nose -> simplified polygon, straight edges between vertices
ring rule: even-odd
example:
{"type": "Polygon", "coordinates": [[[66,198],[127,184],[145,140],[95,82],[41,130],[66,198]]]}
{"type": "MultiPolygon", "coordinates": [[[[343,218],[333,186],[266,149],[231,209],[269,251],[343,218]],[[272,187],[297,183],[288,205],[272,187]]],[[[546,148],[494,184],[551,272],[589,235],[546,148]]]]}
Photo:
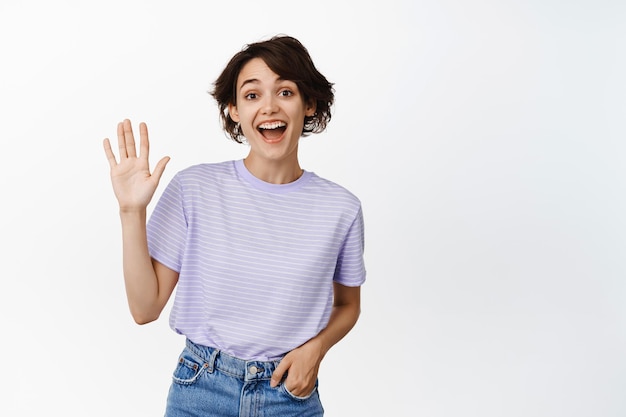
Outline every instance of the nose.
{"type": "Polygon", "coordinates": [[[262,104],[262,110],[263,114],[271,114],[277,111],[277,103],[276,99],[273,94],[269,94],[264,97],[262,104]]]}

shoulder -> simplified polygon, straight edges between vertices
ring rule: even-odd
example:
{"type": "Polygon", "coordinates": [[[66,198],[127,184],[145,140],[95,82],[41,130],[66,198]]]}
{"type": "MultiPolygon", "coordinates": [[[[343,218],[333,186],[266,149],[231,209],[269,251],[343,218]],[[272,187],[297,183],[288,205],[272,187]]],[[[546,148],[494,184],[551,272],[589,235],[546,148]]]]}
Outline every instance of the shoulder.
{"type": "Polygon", "coordinates": [[[193,165],[178,171],[174,176],[172,181],[177,183],[182,187],[186,188],[200,185],[205,186],[213,184],[220,184],[229,179],[233,179],[235,175],[234,168],[234,161],[223,161],[225,162],[211,163],[205,163],[193,165]]]}
{"type": "Polygon", "coordinates": [[[199,164],[190,166],[179,171],[175,174],[169,183],[166,192],[180,194],[185,199],[190,197],[208,192],[218,192],[232,183],[235,177],[234,172],[234,165],[233,161],[226,161],[224,162],[199,164]]]}
{"type": "Polygon", "coordinates": [[[222,161],[224,162],[198,164],[190,166],[178,172],[175,177],[180,180],[188,180],[200,177],[205,179],[207,175],[216,176],[229,176],[233,174],[234,170],[234,161],[222,161]]]}
{"type": "Polygon", "coordinates": [[[307,191],[316,197],[325,200],[331,200],[336,204],[340,204],[346,207],[350,207],[354,209],[360,209],[361,205],[360,199],[353,193],[345,187],[335,182],[319,176],[313,172],[307,188],[307,191]]]}

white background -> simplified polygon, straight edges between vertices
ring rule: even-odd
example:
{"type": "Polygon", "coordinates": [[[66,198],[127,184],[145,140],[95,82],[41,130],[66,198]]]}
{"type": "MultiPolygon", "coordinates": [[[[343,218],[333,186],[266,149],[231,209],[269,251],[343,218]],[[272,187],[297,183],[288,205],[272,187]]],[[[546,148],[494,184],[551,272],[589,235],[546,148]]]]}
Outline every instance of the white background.
{"type": "Polygon", "coordinates": [[[241,158],[248,149],[229,141],[219,127],[217,109],[207,92],[229,58],[244,45],[282,32],[300,38],[320,69],[336,86],[336,108],[327,132],[301,141],[301,165],[350,189],[361,198],[365,212],[368,279],[363,288],[363,313],[355,329],[328,354],[320,373],[320,391],[328,416],[623,417],[626,413],[626,144],[626,2],[604,0],[498,0],[334,1],[108,1],[104,2],[3,0],[0,4],[0,160],[2,271],[0,298],[2,380],[0,416],[161,416],[171,373],[184,341],[167,328],[167,310],[158,322],[137,327],[128,312],[122,280],[120,225],[101,142],[104,137],[115,139],[115,124],[124,118],[149,123],[153,163],[165,154],[172,157],[157,194],[177,170],[196,163],[241,158]]]}

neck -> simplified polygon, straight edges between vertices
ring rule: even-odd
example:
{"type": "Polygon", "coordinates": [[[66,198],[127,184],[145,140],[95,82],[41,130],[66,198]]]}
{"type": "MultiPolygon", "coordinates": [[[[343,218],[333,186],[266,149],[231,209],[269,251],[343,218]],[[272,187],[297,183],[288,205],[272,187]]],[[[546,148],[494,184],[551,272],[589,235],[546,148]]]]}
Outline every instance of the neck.
{"type": "Polygon", "coordinates": [[[244,159],[244,164],[250,173],[259,179],[266,182],[274,184],[285,184],[294,182],[304,173],[297,160],[288,162],[286,161],[258,161],[249,155],[248,157],[244,159]]]}

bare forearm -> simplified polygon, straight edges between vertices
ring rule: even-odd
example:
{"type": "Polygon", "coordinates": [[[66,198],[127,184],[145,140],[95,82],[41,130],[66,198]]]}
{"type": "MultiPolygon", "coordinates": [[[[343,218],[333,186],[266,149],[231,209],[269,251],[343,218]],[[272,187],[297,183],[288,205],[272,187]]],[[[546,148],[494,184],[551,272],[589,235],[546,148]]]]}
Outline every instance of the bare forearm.
{"type": "Polygon", "coordinates": [[[338,305],[334,306],[327,327],[318,334],[315,339],[318,339],[323,355],[325,355],[330,349],[333,346],[346,336],[354,326],[356,323],[360,314],[360,305],[357,303],[350,303],[352,304],[338,305]]]}
{"type": "Polygon", "coordinates": [[[130,310],[133,317],[138,323],[144,323],[155,320],[161,312],[158,303],[158,280],[148,250],[146,227],[146,210],[137,211],[120,211],[122,226],[123,254],[123,268],[126,291],[130,310]]]}

